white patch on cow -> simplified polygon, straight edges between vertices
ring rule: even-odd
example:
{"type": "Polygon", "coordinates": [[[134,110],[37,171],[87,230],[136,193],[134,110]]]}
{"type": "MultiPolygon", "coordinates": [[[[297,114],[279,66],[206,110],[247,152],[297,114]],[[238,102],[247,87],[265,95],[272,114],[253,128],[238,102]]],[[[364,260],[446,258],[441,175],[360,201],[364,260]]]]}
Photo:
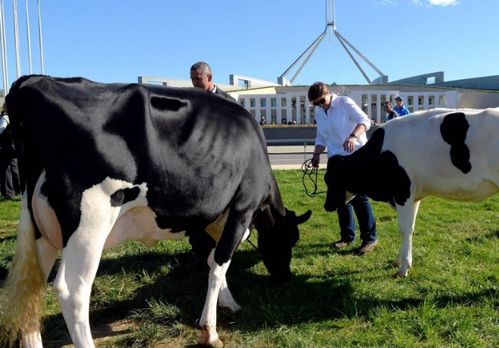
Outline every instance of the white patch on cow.
{"type": "Polygon", "coordinates": [[[94,347],[93,343],[88,318],[91,287],[95,276],[104,246],[112,246],[124,240],[139,238],[148,242],[152,238],[156,238],[159,232],[164,237],[169,232],[159,230],[152,218],[153,214],[147,206],[146,194],[147,190],[146,184],[137,185],[121,180],[107,178],[103,181],[84,191],[82,195],[80,224],[69,239],[67,244],[63,250],[61,262],[58,273],[54,282],[54,287],[75,346],[88,347],[94,347]],[[134,187],[140,187],[140,192],[136,199],[118,207],[111,205],[111,195],[119,190],[134,187]],[[138,231],[142,228],[150,228],[145,231],[138,231]],[[139,222],[145,217],[145,222],[139,222]]]}

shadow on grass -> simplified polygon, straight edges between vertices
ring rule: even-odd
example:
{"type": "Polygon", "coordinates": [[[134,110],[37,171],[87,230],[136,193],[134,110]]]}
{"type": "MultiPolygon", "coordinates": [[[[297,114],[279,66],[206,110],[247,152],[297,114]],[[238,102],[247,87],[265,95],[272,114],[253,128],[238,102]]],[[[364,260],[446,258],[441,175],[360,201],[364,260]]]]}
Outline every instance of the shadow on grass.
{"type": "MultiPolygon", "coordinates": [[[[268,275],[256,274],[251,268],[261,260],[255,250],[239,250],[236,254],[227,275],[229,286],[236,300],[242,307],[241,311],[234,314],[219,309],[217,326],[225,330],[249,333],[277,325],[294,325],[310,322],[318,322],[340,318],[371,317],[374,309],[387,308],[394,311],[420,306],[425,302],[425,298],[410,298],[382,301],[364,297],[356,297],[350,281],[351,272],[330,270],[327,278],[314,279],[304,276],[295,276],[291,282],[278,286],[272,286],[268,275]]],[[[188,269],[182,259],[186,254],[169,255],[157,252],[148,252],[140,254],[122,257],[112,260],[103,260],[100,266],[98,275],[121,273],[153,273],[166,266],[169,271],[160,276],[154,283],[140,287],[130,299],[123,301],[109,302],[101,309],[91,311],[90,316],[95,338],[120,334],[103,328],[110,327],[116,322],[125,319],[134,310],[148,307],[147,301],[156,300],[175,307],[180,311],[179,322],[190,327],[196,327],[196,320],[200,317],[205,300],[207,285],[207,269],[188,269]]],[[[60,347],[71,342],[61,314],[45,317],[44,324],[44,332],[49,336],[46,340],[50,347],[60,347]]],[[[480,289],[482,291],[449,296],[437,296],[432,301],[436,307],[443,308],[451,304],[460,304],[467,305],[497,295],[497,289],[480,289]]]]}

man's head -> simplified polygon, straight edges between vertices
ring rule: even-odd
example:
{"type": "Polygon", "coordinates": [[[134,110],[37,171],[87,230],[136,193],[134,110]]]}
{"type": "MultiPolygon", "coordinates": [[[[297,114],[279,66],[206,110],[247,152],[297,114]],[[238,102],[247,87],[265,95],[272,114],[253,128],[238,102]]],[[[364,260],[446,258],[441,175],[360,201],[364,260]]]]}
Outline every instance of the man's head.
{"type": "Polygon", "coordinates": [[[212,72],[210,67],[207,63],[203,62],[197,62],[191,66],[190,71],[190,75],[193,86],[199,88],[209,91],[213,90],[214,84],[212,78],[212,72]]]}
{"type": "Polygon", "coordinates": [[[397,106],[399,106],[399,107],[403,105],[404,101],[403,97],[399,96],[398,95],[395,99],[397,106]]]}
{"type": "Polygon", "coordinates": [[[310,102],[315,106],[320,106],[324,108],[324,109],[328,109],[331,103],[332,99],[328,86],[322,82],[316,82],[308,89],[308,97],[310,102]]]}

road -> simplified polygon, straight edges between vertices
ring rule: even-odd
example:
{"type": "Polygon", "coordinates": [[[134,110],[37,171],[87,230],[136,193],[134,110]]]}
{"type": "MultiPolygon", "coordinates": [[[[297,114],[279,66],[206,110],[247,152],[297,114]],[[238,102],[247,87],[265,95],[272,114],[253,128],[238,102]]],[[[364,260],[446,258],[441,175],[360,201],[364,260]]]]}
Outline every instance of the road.
{"type": "MultiPolygon", "coordinates": [[[[314,147],[313,145],[300,145],[298,146],[268,146],[268,151],[271,164],[273,169],[300,169],[304,161],[311,158],[313,153],[314,147]]],[[[327,157],[325,153],[322,153],[320,161],[320,167],[325,169],[327,162],[327,157]]]]}

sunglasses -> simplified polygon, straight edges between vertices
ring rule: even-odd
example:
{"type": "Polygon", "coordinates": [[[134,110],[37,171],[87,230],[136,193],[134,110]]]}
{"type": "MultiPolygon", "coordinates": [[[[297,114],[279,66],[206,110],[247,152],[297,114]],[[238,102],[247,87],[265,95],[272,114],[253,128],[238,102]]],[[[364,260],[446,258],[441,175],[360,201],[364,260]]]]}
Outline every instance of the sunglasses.
{"type": "Polygon", "coordinates": [[[316,101],[315,100],[312,104],[315,106],[318,106],[324,104],[326,101],[326,99],[324,95],[320,100],[316,101]]]}

